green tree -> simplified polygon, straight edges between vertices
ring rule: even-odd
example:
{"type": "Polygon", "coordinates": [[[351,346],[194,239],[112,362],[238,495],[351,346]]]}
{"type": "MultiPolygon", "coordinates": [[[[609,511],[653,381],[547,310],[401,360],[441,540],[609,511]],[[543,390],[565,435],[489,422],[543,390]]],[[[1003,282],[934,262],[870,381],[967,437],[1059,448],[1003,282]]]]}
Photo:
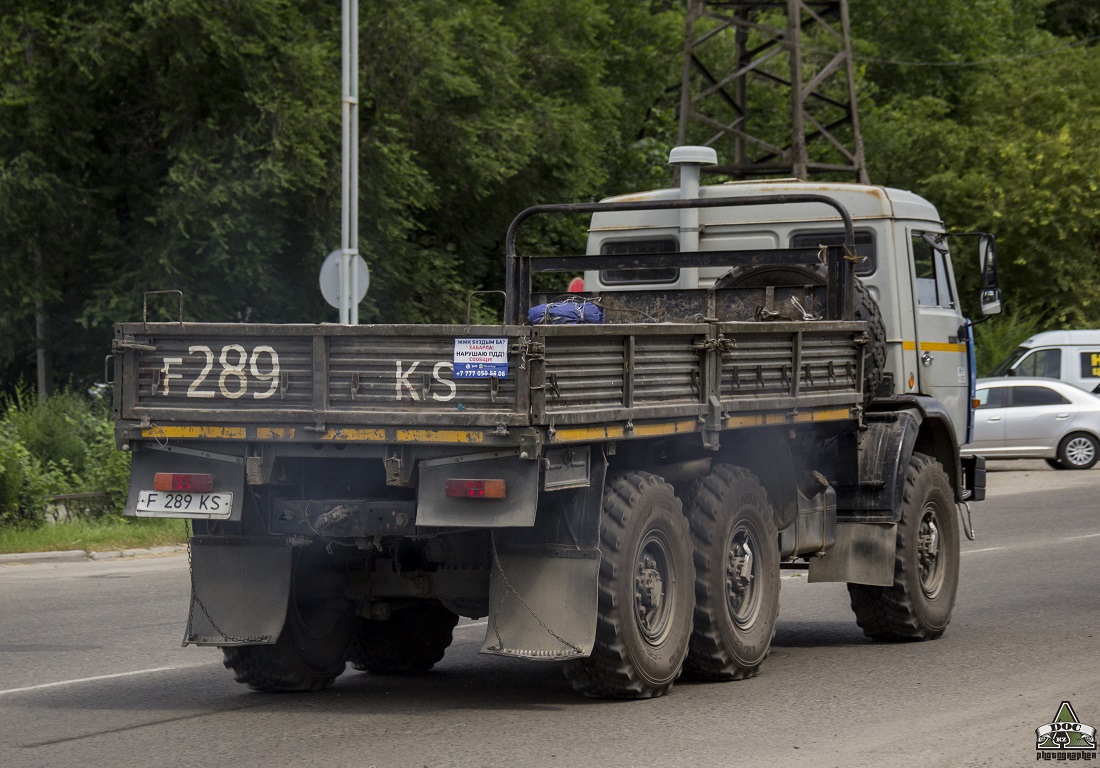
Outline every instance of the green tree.
{"type": "MultiPolygon", "coordinates": [[[[274,0],[228,4],[211,0],[143,0],[139,2],[12,0],[0,16],[0,264],[13,278],[2,289],[0,368],[8,382],[33,370],[33,318],[36,299],[45,300],[60,377],[98,378],[113,322],[139,316],[145,290],[182,290],[185,318],[209,321],[311,321],[334,319],[315,287],[319,263],[339,241],[339,13],[329,2],[274,0]]],[[[611,3],[600,0],[427,0],[417,3],[382,0],[361,6],[361,248],[372,269],[372,289],[360,315],[366,321],[460,320],[470,289],[503,287],[503,233],[512,215],[533,203],[595,198],[622,188],[611,183],[662,176],[668,117],[658,106],[677,70],[681,12],[665,3],[611,3]],[[639,128],[652,113],[658,140],[639,128]]],[[[584,224],[532,228],[536,245],[576,240],[584,224]]],[[[149,305],[152,318],[173,319],[175,303],[160,296],[149,305]]]]}
{"type": "MultiPolygon", "coordinates": [[[[99,379],[112,323],[139,317],[145,290],[183,290],[186,319],[212,321],[310,322],[336,319],[315,288],[318,265],[339,240],[340,15],[336,7],[320,0],[142,0],[127,4],[96,0],[9,0],[0,11],[0,269],[0,376],[5,387],[34,371],[34,313],[44,307],[58,381],[99,379]]],[[[684,8],[680,2],[589,0],[380,0],[361,4],[361,248],[372,269],[372,287],[360,314],[363,321],[461,321],[469,290],[503,288],[503,235],[512,216],[531,204],[589,199],[668,183],[667,152],[675,138],[684,8]]],[[[1007,298],[1043,325],[1096,324],[1098,283],[1097,112],[1091,93],[1098,71],[1091,4],[1073,0],[851,0],[865,145],[873,181],[909,188],[931,199],[953,226],[998,232],[1007,298]]],[[[526,232],[523,248],[574,250],[583,244],[584,222],[537,221],[526,232]]],[[[784,131],[782,98],[771,93],[777,109],[760,117],[766,130],[784,131]]],[[[174,303],[160,296],[150,306],[152,317],[175,318],[174,303]]],[[[496,307],[474,304],[478,318],[493,319],[496,307]]]]}

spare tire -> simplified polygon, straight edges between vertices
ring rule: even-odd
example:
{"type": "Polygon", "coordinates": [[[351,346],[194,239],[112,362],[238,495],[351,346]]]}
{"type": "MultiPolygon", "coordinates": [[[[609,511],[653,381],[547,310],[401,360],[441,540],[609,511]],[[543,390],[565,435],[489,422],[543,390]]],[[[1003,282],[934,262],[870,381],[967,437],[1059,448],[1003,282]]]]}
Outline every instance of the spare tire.
{"type": "MultiPolygon", "coordinates": [[[[880,309],[876,301],[862,281],[856,278],[854,282],[854,320],[867,322],[869,341],[864,351],[863,370],[864,405],[869,404],[874,398],[883,379],[886,361],[886,332],[880,309]]],[[[822,269],[793,265],[764,265],[757,267],[736,267],[717,279],[715,288],[782,286],[827,285],[827,278],[822,269]]]]}
{"type": "Polygon", "coordinates": [[[863,377],[865,405],[869,404],[876,396],[884,377],[886,362],[886,331],[879,306],[868,288],[857,277],[855,281],[854,310],[854,320],[868,322],[868,343],[864,351],[863,361],[864,373],[863,377]]]}

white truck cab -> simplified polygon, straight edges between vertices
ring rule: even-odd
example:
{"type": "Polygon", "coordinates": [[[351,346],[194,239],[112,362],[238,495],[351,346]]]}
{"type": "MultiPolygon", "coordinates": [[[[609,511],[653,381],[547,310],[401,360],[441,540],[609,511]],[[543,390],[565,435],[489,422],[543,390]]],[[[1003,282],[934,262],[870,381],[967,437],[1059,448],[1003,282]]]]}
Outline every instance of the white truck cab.
{"type": "MultiPolygon", "coordinates": [[[[928,395],[943,404],[961,444],[966,440],[971,386],[975,375],[970,362],[967,323],[960,306],[943,222],[932,203],[910,192],[885,187],[843,183],[808,183],[790,179],[698,186],[698,159],[682,168],[682,187],[609,199],[607,203],[684,198],[729,199],[811,193],[828,197],[848,210],[854,227],[856,256],[855,273],[877,303],[885,330],[886,356],[884,377],[875,396],[928,395]]],[[[687,221],[675,210],[603,213],[593,216],[588,243],[588,254],[635,253],[649,251],[732,251],[814,247],[842,244],[844,234],[838,214],[820,203],[784,203],[749,207],[718,207],[695,209],[687,221]]],[[[670,269],[589,271],[584,274],[584,287],[587,292],[715,287],[725,268],[670,269]]],[[[982,255],[993,265],[992,247],[985,242],[982,255]]],[[[821,313],[821,308],[804,307],[806,315],[821,313]]]]}

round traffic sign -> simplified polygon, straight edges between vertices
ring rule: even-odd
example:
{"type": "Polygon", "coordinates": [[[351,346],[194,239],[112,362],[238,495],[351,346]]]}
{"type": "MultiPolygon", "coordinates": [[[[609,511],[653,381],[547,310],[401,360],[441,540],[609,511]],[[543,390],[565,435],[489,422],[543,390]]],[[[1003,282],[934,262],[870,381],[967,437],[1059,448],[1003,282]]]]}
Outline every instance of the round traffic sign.
{"type": "MultiPolygon", "coordinates": [[[[326,258],[320,270],[319,281],[322,294],[326,302],[338,310],[340,306],[340,262],[342,250],[338,249],[331,252],[326,258]]],[[[351,269],[357,270],[358,277],[357,294],[354,298],[356,304],[362,301],[366,294],[370,283],[369,270],[365,261],[360,255],[356,254],[351,261],[351,269]]]]}

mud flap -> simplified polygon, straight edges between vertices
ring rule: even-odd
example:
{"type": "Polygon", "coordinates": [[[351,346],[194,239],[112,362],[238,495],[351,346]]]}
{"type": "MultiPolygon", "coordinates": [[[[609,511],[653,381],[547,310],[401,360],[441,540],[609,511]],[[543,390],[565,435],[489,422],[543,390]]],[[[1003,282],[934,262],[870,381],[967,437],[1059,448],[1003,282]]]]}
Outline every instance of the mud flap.
{"type": "Polygon", "coordinates": [[[191,545],[192,590],[188,624],[183,644],[226,646],[252,644],[274,644],[282,631],[289,601],[293,550],[280,539],[275,546],[235,545],[219,543],[202,543],[202,539],[194,539],[191,545]]]}
{"type": "Polygon", "coordinates": [[[501,552],[495,557],[490,582],[490,606],[485,639],[481,648],[482,653],[519,657],[535,660],[559,661],[591,655],[596,629],[600,554],[598,549],[555,549],[517,553],[501,552]]]}
{"type": "Polygon", "coordinates": [[[897,530],[897,523],[838,523],[836,527],[836,544],[821,556],[809,558],[808,583],[841,582],[883,586],[893,585],[895,565],[894,561],[897,530]]]}

